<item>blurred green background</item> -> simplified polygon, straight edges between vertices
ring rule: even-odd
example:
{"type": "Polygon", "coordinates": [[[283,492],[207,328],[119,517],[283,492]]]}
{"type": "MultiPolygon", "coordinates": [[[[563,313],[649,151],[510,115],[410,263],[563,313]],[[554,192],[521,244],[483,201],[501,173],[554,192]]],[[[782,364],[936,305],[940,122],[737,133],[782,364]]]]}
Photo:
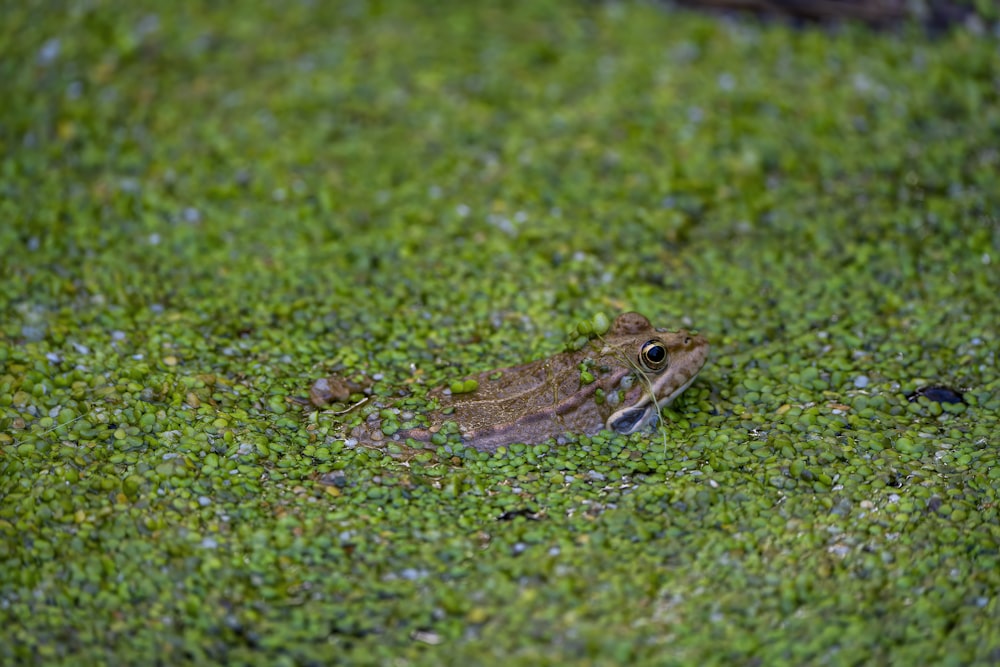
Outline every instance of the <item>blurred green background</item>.
{"type": "Polygon", "coordinates": [[[961,25],[934,35],[908,24],[878,32],[856,25],[797,27],[745,17],[696,15],[649,3],[414,3],[378,2],[7,3],[0,30],[0,428],[0,660],[7,664],[880,664],[968,664],[1000,661],[1000,563],[997,332],[1000,321],[1000,85],[996,31],[961,25]],[[294,401],[328,371],[371,376],[380,395],[436,386],[447,379],[558,352],[577,321],[637,309],[659,326],[697,328],[713,342],[712,357],[694,385],[668,410],[662,431],[625,437],[602,434],[488,455],[466,450],[398,457],[344,444],[337,415],[307,411],[294,401]],[[961,404],[907,396],[937,383],[961,392],[961,404]]]}

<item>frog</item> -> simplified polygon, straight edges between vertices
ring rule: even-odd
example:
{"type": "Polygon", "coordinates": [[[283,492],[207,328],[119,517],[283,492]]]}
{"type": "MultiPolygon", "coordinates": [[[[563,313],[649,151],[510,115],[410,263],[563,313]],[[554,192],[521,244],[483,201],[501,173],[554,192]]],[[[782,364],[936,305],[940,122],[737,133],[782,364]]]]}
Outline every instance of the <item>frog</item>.
{"type": "MultiPolygon", "coordinates": [[[[384,434],[381,416],[388,405],[382,405],[349,432],[349,439],[361,445],[383,446],[390,442],[407,443],[430,443],[443,441],[436,434],[456,433],[462,444],[489,453],[516,443],[532,445],[569,434],[594,435],[603,429],[626,436],[649,428],[658,421],[660,409],[672,402],[692,384],[707,361],[710,346],[705,336],[682,329],[675,331],[654,327],[646,317],[634,311],[619,315],[605,334],[588,339],[581,347],[511,367],[486,371],[428,392],[431,409],[426,415],[427,424],[384,434]]],[[[317,383],[331,384],[329,377],[317,383]]]]}

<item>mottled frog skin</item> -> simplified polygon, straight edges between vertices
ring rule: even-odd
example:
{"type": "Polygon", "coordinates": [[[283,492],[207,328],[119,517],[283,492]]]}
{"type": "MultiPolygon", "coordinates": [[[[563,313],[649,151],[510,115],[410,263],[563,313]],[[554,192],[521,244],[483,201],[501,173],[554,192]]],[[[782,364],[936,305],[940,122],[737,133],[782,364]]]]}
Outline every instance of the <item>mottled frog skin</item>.
{"type": "Polygon", "coordinates": [[[591,339],[583,348],[512,367],[482,373],[471,378],[477,381],[479,388],[467,393],[452,393],[446,388],[433,389],[427,396],[438,407],[428,416],[429,426],[402,430],[388,436],[383,434],[377,410],[348,434],[360,444],[375,445],[412,440],[427,442],[448,422],[455,422],[462,443],[488,452],[513,443],[534,444],[566,434],[594,434],[604,429],[623,434],[634,433],[656,422],[659,409],[671,402],[692,383],[708,358],[709,344],[702,335],[653,327],[645,316],[632,312],[619,315],[606,335],[591,339]]]}

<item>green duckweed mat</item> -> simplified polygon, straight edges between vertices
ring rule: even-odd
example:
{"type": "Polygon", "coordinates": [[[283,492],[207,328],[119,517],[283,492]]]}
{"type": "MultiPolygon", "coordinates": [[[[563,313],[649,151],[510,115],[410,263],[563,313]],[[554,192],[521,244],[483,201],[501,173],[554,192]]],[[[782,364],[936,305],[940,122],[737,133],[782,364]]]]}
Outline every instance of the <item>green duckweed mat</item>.
{"type": "Polygon", "coordinates": [[[5,664],[698,664],[996,664],[1000,659],[1000,557],[997,332],[1000,326],[1000,87],[997,37],[965,28],[931,38],[914,29],[806,28],[706,17],[634,3],[409,3],[381,2],[10,3],[0,26],[0,402],[0,661],[5,664]],[[714,344],[709,363],[654,434],[582,437],[488,455],[462,449],[406,455],[347,445],[336,437],[340,416],[306,410],[294,400],[328,372],[375,378],[374,393],[387,395],[558,352],[578,321],[639,310],[660,326],[696,328],[714,344]]]}

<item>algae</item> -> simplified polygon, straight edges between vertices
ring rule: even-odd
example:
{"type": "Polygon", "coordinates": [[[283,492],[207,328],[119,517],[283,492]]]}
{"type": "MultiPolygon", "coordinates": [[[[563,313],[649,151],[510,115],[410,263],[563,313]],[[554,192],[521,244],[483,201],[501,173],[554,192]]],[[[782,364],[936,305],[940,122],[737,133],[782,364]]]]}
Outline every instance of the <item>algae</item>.
{"type": "Polygon", "coordinates": [[[1000,657],[1000,563],[997,330],[1000,319],[997,38],[960,28],[932,38],[914,30],[822,29],[705,17],[641,3],[286,3],[149,5],[113,2],[9,6],[0,25],[0,72],[9,100],[0,111],[0,639],[4,664],[233,664],[426,663],[727,664],[990,663],[1000,657]],[[296,400],[332,368],[371,378],[379,395],[422,391],[470,373],[560,351],[575,324],[634,308],[659,323],[696,328],[710,337],[714,354],[695,384],[666,410],[664,434],[582,437],[489,455],[460,448],[398,460],[394,452],[351,447],[335,437],[335,416],[306,412],[296,400]],[[962,391],[963,404],[907,397],[934,384],[962,391]]]}

